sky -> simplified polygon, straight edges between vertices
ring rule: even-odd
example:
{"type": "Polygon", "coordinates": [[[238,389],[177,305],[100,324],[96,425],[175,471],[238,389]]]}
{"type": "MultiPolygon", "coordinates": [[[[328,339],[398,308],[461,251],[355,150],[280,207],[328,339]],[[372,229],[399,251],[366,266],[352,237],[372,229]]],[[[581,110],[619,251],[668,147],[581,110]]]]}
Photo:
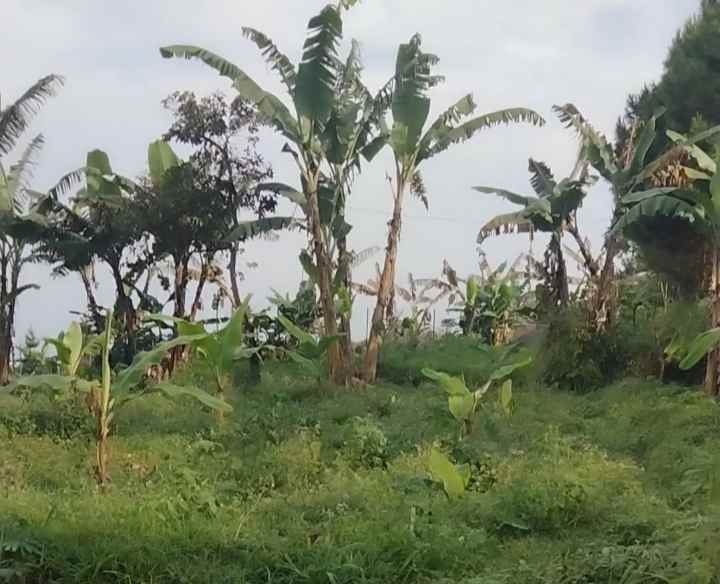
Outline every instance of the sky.
{"type": "MultiPolygon", "coordinates": [[[[628,94],[659,78],[666,52],[679,26],[698,9],[699,0],[669,0],[659,9],[657,0],[514,0],[505,3],[492,0],[364,0],[346,16],[344,54],[352,37],[361,43],[367,86],[378,89],[393,73],[397,45],[420,32],[424,49],[441,57],[437,70],[447,81],[432,91],[432,117],[469,92],[473,92],[479,113],[520,106],[533,108],[548,120],[546,127],[497,127],[426,162],[423,170],[430,206],[427,212],[418,200],[407,203],[399,257],[398,283],[406,283],[408,272],[417,277],[439,276],[445,259],[462,275],[478,272],[476,237],[480,227],[496,214],[512,210],[507,203],[470,190],[476,184],[529,192],[527,158],[545,160],[560,178],[571,171],[577,149],[575,137],[552,116],[552,105],[573,102],[597,128],[612,136],[615,121],[622,112],[628,94]]],[[[175,90],[190,90],[202,95],[221,90],[232,96],[230,84],[201,62],[161,59],[157,48],[169,44],[194,44],[209,49],[237,64],[265,88],[283,97],[282,86],[253,45],[241,36],[242,25],[266,32],[295,63],[299,61],[307,20],[324,6],[325,0],[63,0],[0,0],[4,28],[0,40],[0,92],[5,104],[43,75],[54,72],[67,78],[65,86],[36,119],[28,136],[43,132],[46,142],[34,175],[35,190],[48,189],[64,173],[83,164],[86,152],[98,147],[109,153],[115,171],[134,177],[145,171],[147,146],[167,129],[171,121],[160,101],[175,90]]],[[[27,293],[20,301],[16,327],[20,339],[31,327],[39,336],[56,335],[86,303],[79,277],[51,278],[45,266],[30,266],[22,279],[42,284],[40,290],[27,293]]],[[[355,185],[350,203],[351,247],[356,251],[385,244],[392,200],[385,175],[393,166],[387,151],[364,170],[355,185]]],[[[293,294],[303,274],[296,257],[304,241],[300,234],[283,234],[275,241],[249,242],[244,259],[260,265],[247,271],[242,292],[253,294],[253,305],[264,306],[272,288],[293,294]]],[[[610,194],[602,182],[592,189],[579,215],[580,228],[598,252],[610,220],[610,194]]],[[[274,167],[276,180],[292,184],[299,182],[279,139],[268,131],[263,132],[259,150],[274,167]]],[[[492,265],[498,264],[528,250],[527,236],[508,235],[488,240],[482,247],[492,265]]],[[[358,299],[354,316],[355,336],[363,337],[369,299],[358,299]]],[[[98,297],[101,303],[112,304],[112,284],[100,273],[98,297]]],[[[364,281],[375,271],[372,260],[356,271],[355,280],[364,281]]],[[[534,252],[542,254],[542,240],[535,240],[534,252]]],[[[293,209],[283,203],[278,214],[292,213],[293,209]]]]}

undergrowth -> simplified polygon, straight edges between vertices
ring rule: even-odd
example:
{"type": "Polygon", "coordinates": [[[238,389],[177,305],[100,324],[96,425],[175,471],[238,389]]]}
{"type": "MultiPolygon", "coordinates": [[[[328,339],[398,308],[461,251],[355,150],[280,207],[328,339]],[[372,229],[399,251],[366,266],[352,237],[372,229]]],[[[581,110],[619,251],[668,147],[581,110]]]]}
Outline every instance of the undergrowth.
{"type": "Polygon", "coordinates": [[[719,584],[720,578],[718,487],[720,464],[720,408],[687,389],[629,380],[586,396],[531,388],[517,390],[515,414],[507,418],[489,394],[468,437],[457,443],[454,421],[447,412],[446,395],[431,384],[412,386],[387,383],[363,390],[322,389],[286,368],[266,373],[260,386],[235,391],[233,412],[220,427],[211,413],[158,398],[132,404],[115,430],[111,464],[113,482],[107,494],[98,494],[92,478],[91,430],[74,411],[56,407],[43,398],[0,395],[0,580],[43,583],[267,583],[436,582],[474,584],[655,583],[719,584]],[[458,463],[469,463],[472,476],[465,495],[451,500],[427,475],[426,458],[437,447],[458,463]]]}

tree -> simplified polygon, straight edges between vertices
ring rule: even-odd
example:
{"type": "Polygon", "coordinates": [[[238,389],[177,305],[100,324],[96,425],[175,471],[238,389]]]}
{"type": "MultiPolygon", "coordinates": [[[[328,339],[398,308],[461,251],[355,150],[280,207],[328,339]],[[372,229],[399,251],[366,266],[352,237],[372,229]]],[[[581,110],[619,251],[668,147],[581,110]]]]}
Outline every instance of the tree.
{"type": "Polygon", "coordinates": [[[28,253],[29,247],[27,238],[19,234],[14,228],[32,209],[36,198],[29,186],[34,159],[44,143],[43,135],[36,135],[27,145],[15,163],[6,168],[5,156],[12,152],[30,124],[34,116],[49,97],[54,96],[64,80],[56,75],[49,75],[42,78],[24,92],[17,100],[6,107],[0,102],[0,384],[7,384],[10,374],[16,307],[18,299],[25,291],[37,288],[35,284],[22,284],[20,280],[22,268],[32,259],[28,253]]]}
{"type": "MultiPolygon", "coordinates": [[[[194,180],[199,192],[214,193],[226,210],[227,217],[231,219],[227,226],[231,230],[238,227],[242,219],[242,211],[249,211],[260,219],[275,210],[277,197],[269,191],[262,192],[257,189],[259,184],[273,178],[272,168],[257,151],[259,129],[261,121],[256,107],[238,96],[229,103],[220,92],[199,99],[193,92],[175,92],[163,102],[164,106],[173,113],[174,122],[162,138],[166,141],[174,141],[194,147],[189,159],[193,168],[194,180]]],[[[218,250],[229,255],[228,268],[233,307],[239,307],[241,300],[238,282],[238,257],[241,252],[241,241],[227,242],[227,249],[218,250]]],[[[211,258],[205,258],[201,265],[201,272],[197,288],[201,293],[210,270],[211,258]]],[[[193,302],[192,311],[198,311],[197,302],[193,302]]]]}
{"type": "Polygon", "coordinates": [[[581,251],[587,268],[593,276],[597,274],[597,267],[584,240],[580,235],[577,223],[577,212],[586,195],[585,187],[591,182],[587,170],[587,163],[581,158],[568,178],[556,181],[549,167],[545,163],[529,159],[530,183],[537,196],[527,196],[492,187],[473,187],[478,192],[497,195],[516,205],[521,205],[523,209],[513,213],[499,215],[487,222],[481,229],[478,236],[478,243],[482,244],[488,236],[514,232],[523,233],[546,232],[552,235],[546,252],[544,270],[551,280],[545,284],[551,306],[566,306],[569,299],[569,290],[567,269],[562,246],[562,240],[566,230],[574,237],[581,251]]]}
{"type": "Polygon", "coordinates": [[[115,289],[115,310],[120,328],[115,351],[127,365],[131,362],[137,350],[136,339],[138,327],[137,314],[138,306],[152,310],[154,302],[139,288],[139,281],[148,268],[142,229],[137,220],[132,183],[115,175],[107,154],[99,149],[88,153],[85,166],[64,176],[59,183],[64,187],[53,190],[42,202],[40,207],[43,217],[36,240],[36,256],[53,265],[53,273],[60,276],[74,271],[79,274],[84,284],[94,328],[99,332],[104,328],[104,316],[95,299],[92,276],[96,262],[103,262],[110,271],[115,289]],[[71,198],[68,204],[61,202],[59,195],[80,179],[85,183],[71,198]],[[133,299],[133,295],[138,297],[137,304],[133,299]]]}
{"type": "MultiPolygon", "coordinates": [[[[624,211],[613,226],[613,232],[625,234],[629,237],[633,237],[645,222],[662,216],[685,222],[707,242],[712,251],[712,273],[709,290],[710,296],[711,320],[713,329],[720,327],[720,176],[717,163],[695,145],[708,137],[708,131],[693,138],[686,138],[670,132],[671,137],[678,141],[678,147],[689,153],[696,161],[701,170],[686,169],[688,173],[698,181],[709,179],[709,189],[698,188],[693,184],[651,189],[647,191],[626,195],[621,201],[624,211]]],[[[717,396],[720,392],[720,349],[716,343],[704,346],[709,355],[706,366],[705,387],[706,393],[711,396],[717,396]]],[[[718,133],[720,127],[716,127],[709,132],[718,133]]],[[[691,359],[686,359],[685,363],[694,364],[691,359]]],[[[711,335],[703,338],[713,340],[711,335]]]]}
{"type": "MultiPolygon", "coordinates": [[[[603,179],[609,183],[614,196],[613,224],[617,224],[626,210],[620,202],[637,192],[644,192],[647,182],[660,173],[686,152],[686,148],[682,146],[672,148],[648,163],[648,155],[657,136],[657,121],[664,114],[662,110],[658,111],[641,126],[624,152],[609,142],[606,137],[591,125],[573,104],[553,107],[563,123],[577,132],[581,143],[582,154],[603,179]]],[[[613,229],[605,237],[603,265],[594,280],[590,303],[590,317],[593,330],[599,332],[612,326],[614,321],[615,261],[623,246],[622,230],[613,229]]],[[[658,187],[657,192],[673,191],[675,187],[664,188],[658,187]]]]}
{"type": "Polygon", "coordinates": [[[419,170],[422,163],[445,151],[455,144],[466,141],[479,131],[502,124],[525,122],[542,126],[544,119],[532,110],[521,108],[508,109],[486,114],[463,121],[474,113],[476,105],[471,94],[465,96],[443,113],[424,131],[430,109],[430,99],[427,95],[428,90],[441,81],[440,77],[432,75],[432,67],[438,63],[438,57],[422,52],[420,35],[416,35],[398,48],[395,76],[391,101],[393,123],[389,142],[394,154],[395,170],[391,183],[393,202],[393,213],[390,221],[384,265],[373,316],[363,372],[365,380],[369,383],[376,381],[377,365],[386,314],[392,302],[402,221],[403,202],[407,191],[424,198],[424,187],[419,170]]]}
{"type": "MultiPolygon", "coordinates": [[[[720,47],[720,4],[714,0],[702,0],[699,13],[690,18],[678,32],[671,45],[664,63],[663,73],[658,82],[645,86],[641,92],[628,97],[624,116],[617,122],[616,143],[619,151],[624,151],[641,124],[660,108],[666,108],[666,113],[658,122],[658,137],[648,155],[652,160],[673,145],[664,131],[668,128],[693,135],[720,123],[720,64],[716,58],[720,47]]],[[[703,286],[711,279],[712,265],[712,249],[706,249],[702,238],[687,222],[665,216],[658,216],[653,219],[645,218],[641,235],[638,227],[633,241],[643,262],[678,286],[683,296],[691,298],[703,293],[703,286]]],[[[668,171],[662,184],[673,184],[669,181],[683,178],[676,173],[686,161],[678,160],[668,171]]],[[[699,145],[711,152],[715,146],[715,139],[699,145]]]]}
{"type": "MultiPolygon", "coordinates": [[[[290,110],[279,98],[263,89],[240,68],[214,53],[195,46],[177,45],[161,48],[162,57],[198,58],[232,81],[239,96],[256,106],[262,118],[288,141],[283,150],[291,155],[299,171],[302,187],[298,189],[284,185],[275,185],[279,194],[300,205],[305,215],[322,311],[326,335],[332,337],[338,334],[337,313],[335,299],[337,287],[333,281],[333,250],[331,238],[337,240],[344,230],[346,236],[349,227],[335,211],[342,187],[331,182],[327,168],[328,152],[339,152],[352,144],[352,150],[370,158],[379,148],[373,137],[373,109],[338,108],[337,90],[342,77],[343,64],[337,55],[343,29],[342,10],[353,5],[355,1],[343,0],[337,6],[329,5],[309,21],[301,65],[297,69],[267,36],[252,28],[243,27],[243,35],[257,45],[268,63],[280,76],[292,101],[294,111],[290,110]],[[338,111],[344,111],[343,125],[336,125],[338,111]],[[347,124],[349,117],[353,123],[347,124]]],[[[328,352],[330,379],[337,383],[348,383],[351,368],[336,342],[328,352]]]]}

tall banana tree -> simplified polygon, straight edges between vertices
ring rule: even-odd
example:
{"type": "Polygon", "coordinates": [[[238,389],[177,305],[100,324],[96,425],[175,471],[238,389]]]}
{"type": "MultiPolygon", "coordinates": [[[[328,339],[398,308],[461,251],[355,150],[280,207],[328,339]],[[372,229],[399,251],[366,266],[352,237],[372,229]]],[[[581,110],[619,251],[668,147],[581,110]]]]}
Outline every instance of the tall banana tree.
{"type": "Polygon", "coordinates": [[[49,97],[53,97],[64,81],[58,75],[49,75],[40,79],[23,93],[17,100],[5,107],[0,100],[0,384],[7,384],[10,373],[16,305],[21,294],[38,286],[31,284],[24,285],[20,281],[22,268],[31,258],[28,240],[17,233],[15,228],[26,214],[30,213],[35,202],[35,197],[29,186],[35,157],[44,144],[43,135],[33,137],[14,163],[6,166],[5,157],[13,151],[29,126],[34,116],[49,97]]]}
{"type": "Polygon", "coordinates": [[[488,237],[505,233],[529,233],[531,238],[536,231],[550,233],[551,237],[545,256],[544,272],[549,275],[550,281],[546,283],[549,303],[554,306],[566,306],[569,299],[569,289],[566,263],[563,252],[562,240],[565,233],[570,232],[580,247],[589,271],[596,271],[596,267],[577,226],[577,212],[587,194],[585,189],[591,181],[587,171],[587,164],[581,159],[569,177],[556,181],[549,167],[545,163],[529,159],[530,183],[537,196],[520,195],[500,188],[478,186],[473,189],[481,193],[494,194],[512,203],[523,207],[520,211],[496,216],[482,227],[478,236],[478,244],[482,244],[488,237]]]}
{"type": "Polygon", "coordinates": [[[422,51],[420,35],[416,35],[398,49],[395,75],[391,104],[393,122],[389,142],[394,154],[395,170],[392,180],[393,210],[390,222],[385,259],[373,317],[363,371],[365,380],[370,383],[376,380],[377,366],[386,312],[392,301],[405,195],[409,190],[424,197],[420,168],[422,163],[449,149],[452,145],[468,140],[481,130],[504,124],[526,122],[536,125],[543,125],[544,119],[532,110],[521,108],[507,109],[470,118],[477,108],[471,94],[466,95],[439,116],[429,127],[425,129],[430,110],[430,99],[427,94],[429,90],[443,79],[432,74],[432,68],[439,61],[436,56],[422,51]]]}
{"type": "MultiPolygon", "coordinates": [[[[232,81],[239,95],[255,105],[268,124],[287,140],[283,151],[291,155],[299,171],[301,189],[281,184],[274,185],[276,192],[298,204],[304,212],[322,308],[326,336],[337,336],[338,328],[335,298],[338,287],[334,281],[333,241],[342,247],[350,227],[344,220],[343,203],[350,169],[356,169],[361,155],[370,159],[383,144],[375,140],[373,122],[375,109],[365,97],[358,101],[359,83],[344,84],[348,67],[338,57],[338,47],[343,31],[342,10],[355,4],[355,0],[343,0],[337,5],[329,5],[309,21],[307,39],[304,45],[301,65],[296,67],[265,34],[251,28],[243,27],[243,35],[257,45],[268,63],[279,75],[290,97],[292,109],[276,96],[266,91],[237,66],[210,51],[195,46],[177,45],[161,48],[161,56],[201,60],[232,81]],[[344,88],[353,89],[343,94],[344,88]]],[[[330,378],[337,383],[347,383],[352,368],[340,348],[341,344],[335,343],[328,352],[330,378]]]]}
{"type": "MultiPolygon", "coordinates": [[[[617,225],[626,209],[620,202],[631,196],[643,197],[634,193],[645,191],[647,183],[677,157],[680,147],[674,148],[651,161],[645,160],[657,136],[657,120],[665,112],[659,111],[643,124],[642,128],[635,134],[624,152],[608,141],[606,137],[592,126],[573,104],[567,104],[562,106],[555,106],[554,110],[566,127],[575,130],[579,136],[583,155],[600,176],[609,183],[615,199],[613,223],[617,225]]],[[[605,239],[604,263],[594,279],[590,310],[592,325],[598,332],[612,325],[614,318],[613,300],[615,287],[615,259],[622,249],[622,230],[615,229],[608,232],[605,239]]],[[[664,193],[673,191],[674,187],[660,191],[664,193]]]]}
{"type": "MultiPolygon", "coordinates": [[[[628,238],[634,238],[645,222],[662,216],[685,222],[708,243],[711,250],[711,273],[709,293],[713,331],[720,329],[720,175],[718,164],[696,144],[720,131],[720,126],[691,138],[687,138],[674,132],[667,133],[675,145],[664,158],[684,177],[673,186],[656,187],[646,191],[628,194],[620,200],[622,212],[613,227],[612,233],[624,234],[628,238]],[[692,167],[676,164],[679,152],[685,152],[696,164],[692,167]]],[[[708,358],[706,363],[705,388],[707,395],[716,396],[720,395],[720,351],[716,335],[712,331],[699,337],[691,351],[697,357],[685,359],[685,363],[693,365],[707,352],[708,358]]],[[[660,171],[665,177],[669,173],[664,166],[660,171]]]]}

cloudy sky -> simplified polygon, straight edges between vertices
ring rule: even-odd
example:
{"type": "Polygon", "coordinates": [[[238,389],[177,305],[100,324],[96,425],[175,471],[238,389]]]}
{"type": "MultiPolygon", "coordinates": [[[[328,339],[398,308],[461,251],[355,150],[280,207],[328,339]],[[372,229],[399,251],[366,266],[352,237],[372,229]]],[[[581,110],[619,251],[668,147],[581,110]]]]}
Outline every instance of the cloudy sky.
{"type": "MultiPolygon", "coordinates": [[[[429,213],[416,200],[408,203],[400,253],[400,279],[438,275],[446,257],[461,275],[477,270],[476,236],[481,223],[508,208],[501,202],[469,190],[472,185],[494,185],[522,192],[527,190],[527,160],[530,156],[548,162],[561,177],[572,167],[576,147],[573,136],[552,118],[551,105],[572,101],[600,128],[610,135],[628,93],[659,77],[667,49],[678,27],[698,8],[699,0],[671,0],[660,8],[656,0],[513,0],[507,3],[490,0],[365,0],[346,17],[346,37],[361,41],[368,85],[378,87],[392,74],[396,47],[418,31],[426,49],[442,58],[438,70],[448,81],[433,91],[433,112],[441,111],[467,92],[473,92],[481,112],[519,105],[534,108],[549,120],[543,129],[517,127],[492,129],[428,162],[423,170],[430,201],[429,213]]],[[[177,43],[201,45],[237,63],[268,90],[283,93],[274,73],[265,66],[254,45],[242,38],[241,26],[251,26],[266,32],[297,63],[307,20],[323,6],[325,0],[64,0],[0,0],[4,26],[0,41],[3,102],[14,98],[35,80],[51,71],[67,77],[60,95],[48,103],[32,129],[44,133],[47,143],[34,177],[37,191],[49,187],[63,172],[81,165],[88,149],[106,149],[116,170],[131,176],[144,172],[147,145],[168,127],[169,119],[159,102],[174,90],[192,90],[200,94],[221,90],[231,93],[230,84],[201,63],[161,59],[157,47],[177,43]]],[[[76,276],[51,281],[43,267],[32,267],[26,277],[42,283],[42,290],[26,294],[19,308],[18,334],[32,327],[40,335],[55,334],[70,318],[70,311],[84,308],[84,293],[76,276]]],[[[351,200],[352,247],[357,250],[384,243],[391,201],[384,173],[391,168],[389,156],[379,158],[358,180],[351,200]]],[[[248,272],[244,287],[262,305],[271,287],[292,293],[301,277],[296,255],[303,239],[290,233],[275,241],[248,244],[246,260],[260,262],[259,269],[248,272]]],[[[609,196],[606,186],[595,186],[582,210],[581,227],[598,249],[609,220],[609,196]]],[[[298,182],[277,138],[263,134],[262,152],[275,167],[277,181],[298,182]]],[[[527,250],[527,238],[507,236],[486,242],[484,249],[494,264],[527,250]]],[[[99,299],[107,304],[112,298],[111,285],[101,278],[99,299]]],[[[356,311],[356,329],[365,329],[365,302],[356,311]]],[[[371,276],[371,262],[356,275],[359,280],[371,276]]]]}

